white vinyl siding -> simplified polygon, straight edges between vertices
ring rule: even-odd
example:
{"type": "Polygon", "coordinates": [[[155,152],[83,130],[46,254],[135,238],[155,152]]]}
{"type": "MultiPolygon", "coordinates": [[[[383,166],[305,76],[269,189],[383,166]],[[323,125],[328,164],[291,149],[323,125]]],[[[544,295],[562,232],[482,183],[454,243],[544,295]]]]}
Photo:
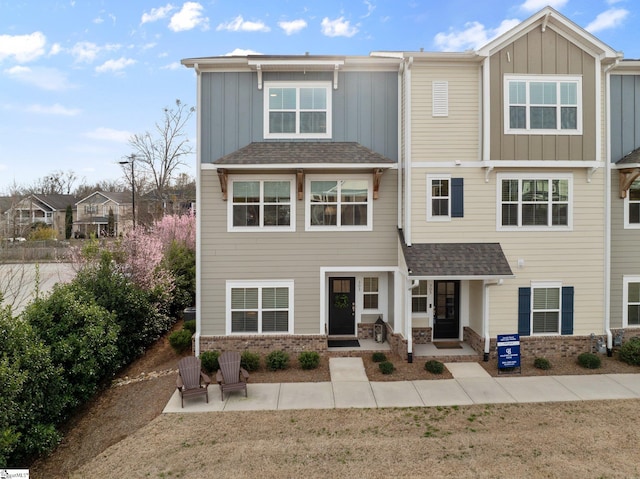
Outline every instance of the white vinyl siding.
{"type": "Polygon", "coordinates": [[[640,276],[625,276],[623,279],[623,327],[640,327],[640,276]]]}
{"type": "Polygon", "coordinates": [[[295,202],[293,197],[295,189],[293,177],[275,177],[267,179],[260,179],[239,176],[229,178],[230,199],[227,203],[228,231],[295,231],[295,202]]]}
{"type": "Polygon", "coordinates": [[[227,290],[227,334],[293,333],[293,281],[228,281],[226,286],[227,290]]]}

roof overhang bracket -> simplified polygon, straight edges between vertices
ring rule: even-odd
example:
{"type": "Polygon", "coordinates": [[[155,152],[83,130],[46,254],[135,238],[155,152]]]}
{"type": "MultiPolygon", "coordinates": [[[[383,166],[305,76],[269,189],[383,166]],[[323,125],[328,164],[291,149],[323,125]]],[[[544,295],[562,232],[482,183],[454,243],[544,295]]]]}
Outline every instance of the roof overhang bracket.
{"type": "Polygon", "coordinates": [[[543,19],[541,26],[541,31],[544,33],[546,31],[546,27],[547,27],[550,14],[550,12],[547,12],[543,19]]]}
{"type": "Polygon", "coordinates": [[[382,177],[384,170],[381,168],[377,168],[373,170],[373,199],[376,200],[379,198],[379,188],[382,177]]]}
{"type": "Polygon", "coordinates": [[[592,177],[594,174],[599,168],[598,164],[588,169],[587,174],[587,183],[591,183],[592,177]]]}
{"type": "Polygon", "coordinates": [[[334,67],[333,78],[333,89],[336,90],[338,89],[338,77],[339,67],[340,65],[336,63],[334,67]]]}
{"type": "Polygon", "coordinates": [[[629,189],[631,185],[640,175],[640,168],[629,168],[619,170],[619,178],[620,194],[620,198],[626,198],[629,189]]]}
{"type": "Polygon", "coordinates": [[[299,200],[303,200],[304,198],[304,173],[303,169],[298,169],[296,174],[297,178],[297,199],[299,200]]]}
{"type": "Polygon", "coordinates": [[[262,73],[261,64],[256,64],[257,77],[258,81],[258,90],[262,90],[263,86],[262,73]]]}
{"type": "Polygon", "coordinates": [[[218,169],[217,172],[221,188],[223,201],[227,201],[228,197],[227,191],[228,179],[228,171],[225,169],[218,169]]]}
{"type": "Polygon", "coordinates": [[[486,166],[485,169],[485,183],[488,183],[489,181],[489,176],[492,171],[493,171],[494,167],[492,166],[486,166]]]}

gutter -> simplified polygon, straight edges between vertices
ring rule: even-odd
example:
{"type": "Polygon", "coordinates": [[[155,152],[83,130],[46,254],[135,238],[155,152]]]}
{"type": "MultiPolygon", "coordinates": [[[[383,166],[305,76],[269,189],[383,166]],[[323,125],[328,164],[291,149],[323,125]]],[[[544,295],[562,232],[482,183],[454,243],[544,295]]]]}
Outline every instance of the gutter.
{"type": "MultiPolygon", "coordinates": [[[[196,330],[194,340],[195,344],[194,353],[197,358],[200,354],[200,341],[202,326],[202,269],[201,265],[202,257],[201,223],[202,213],[202,176],[201,161],[202,157],[201,144],[201,108],[196,108],[196,119],[197,123],[196,130],[197,143],[196,158],[196,298],[195,302],[196,310],[196,330]]],[[[201,96],[201,76],[199,66],[196,62],[194,68],[197,74],[197,97],[196,104],[200,106],[201,96]]]]}

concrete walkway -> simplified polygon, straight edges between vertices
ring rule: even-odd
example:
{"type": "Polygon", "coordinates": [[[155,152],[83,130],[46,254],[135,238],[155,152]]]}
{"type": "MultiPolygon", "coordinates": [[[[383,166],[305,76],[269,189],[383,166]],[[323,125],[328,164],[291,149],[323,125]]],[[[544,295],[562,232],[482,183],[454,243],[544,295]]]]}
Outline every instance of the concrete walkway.
{"type": "Polygon", "coordinates": [[[248,384],[248,398],[241,392],[226,393],[224,402],[220,400],[219,389],[215,383],[209,386],[209,404],[199,397],[185,399],[185,407],[181,409],[179,393],[175,392],[164,409],[164,413],[216,412],[229,411],[313,409],[356,408],[423,407],[504,403],[522,403],[640,398],[640,374],[617,374],[525,377],[514,375],[493,378],[478,363],[445,363],[455,379],[376,382],[368,381],[361,358],[330,358],[331,382],[248,384]]]}

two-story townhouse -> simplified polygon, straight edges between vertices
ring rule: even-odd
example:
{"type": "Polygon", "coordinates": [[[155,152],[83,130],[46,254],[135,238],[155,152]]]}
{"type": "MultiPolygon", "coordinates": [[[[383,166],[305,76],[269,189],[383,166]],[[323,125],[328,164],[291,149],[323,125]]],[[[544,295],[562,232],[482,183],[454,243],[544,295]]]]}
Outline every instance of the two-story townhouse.
{"type": "Polygon", "coordinates": [[[399,306],[394,299],[401,284],[397,263],[398,180],[397,175],[399,112],[398,71],[401,61],[390,57],[294,56],[215,57],[186,59],[181,62],[197,73],[197,195],[196,200],[197,242],[197,288],[195,352],[210,349],[251,349],[259,351],[281,348],[296,351],[307,349],[327,350],[327,338],[369,336],[378,317],[393,325],[399,306]]]}
{"type": "Polygon", "coordinates": [[[73,207],[76,200],[73,195],[57,194],[32,194],[22,198],[12,199],[11,203],[4,213],[3,222],[3,236],[7,238],[26,237],[34,226],[39,224],[47,226],[53,229],[57,239],[65,239],[66,211],[67,207],[73,207]]]}
{"type": "Polygon", "coordinates": [[[76,213],[76,219],[74,223],[74,236],[88,237],[93,235],[97,237],[108,236],[118,236],[133,225],[133,205],[131,193],[125,192],[112,192],[96,191],[75,203],[76,213]]]}
{"type": "Polygon", "coordinates": [[[607,235],[610,240],[610,277],[608,281],[610,292],[607,325],[607,346],[610,351],[613,343],[619,344],[622,339],[640,335],[640,256],[637,251],[640,240],[640,61],[636,60],[631,61],[623,60],[610,70],[609,84],[610,100],[609,106],[610,132],[609,163],[611,168],[610,173],[610,230],[607,235]]]}
{"type": "MultiPolygon", "coordinates": [[[[401,52],[404,66],[402,81],[402,209],[399,264],[404,277],[405,298],[397,298],[404,308],[397,321],[404,321],[407,356],[421,355],[422,343],[443,340],[464,340],[489,359],[498,334],[520,333],[523,355],[573,354],[587,349],[591,333],[605,333],[605,232],[606,178],[605,71],[620,57],[614,50],[548,6],[475,52],[453,53],[401,52]]],[[[374,55],[395,56],[391,51],[374,55]]]]}

